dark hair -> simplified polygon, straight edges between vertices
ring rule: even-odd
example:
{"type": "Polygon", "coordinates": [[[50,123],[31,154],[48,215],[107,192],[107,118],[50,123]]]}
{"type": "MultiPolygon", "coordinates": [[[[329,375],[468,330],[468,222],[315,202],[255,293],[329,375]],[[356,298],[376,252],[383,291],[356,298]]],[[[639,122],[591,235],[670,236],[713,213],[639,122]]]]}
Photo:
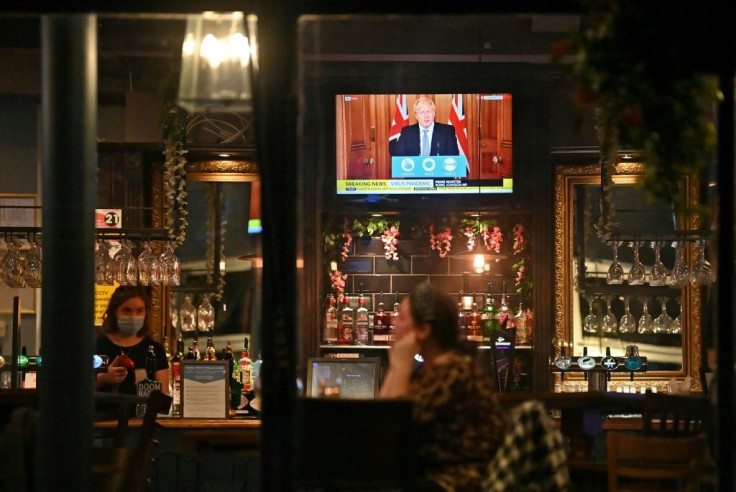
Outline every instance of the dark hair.
{"type": "Polygon", "coordinates": [[[430,337],[434,339],[444,348],[452,349],[459,348],[459,336],[458,309],[455,301],[445,292],[433,284],[424,283],[417,286],[409,296],[411,314],[417,324],[428,323],[432,328],[430,337]]]}
{"type": "Polygon", "coordinates": [[[106,333],[118,332],[116,312],[121,305],[132,298],[140,298],[144,301],[146,312],[143,327],[139,330],[138,335],[143,336],[148,336],[151,332],[149,314],[151,311],[151,302],[147,288],[140,286],[119,286],[113,293],[110,298],[106,310],[102,317],[102,330],[106,333]]]}

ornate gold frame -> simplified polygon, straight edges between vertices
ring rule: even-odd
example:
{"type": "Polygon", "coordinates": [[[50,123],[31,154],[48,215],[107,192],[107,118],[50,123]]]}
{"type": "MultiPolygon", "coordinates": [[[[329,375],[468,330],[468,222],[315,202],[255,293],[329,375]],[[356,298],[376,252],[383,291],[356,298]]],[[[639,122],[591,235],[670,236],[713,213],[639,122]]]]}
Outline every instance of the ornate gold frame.
{"type": "MultiPolygon", "coordinates": [[[[555,271],[554,275],[555,293],[555,325],[554,340],[559,344],[573,341],[573,319],[572,304],[573,294],[578,287],[573,267],[573,211],[571,206],[574,186],[578,184],[600,184],[600,163],[579,165],[559,166],[555,171],[555,271]]],[[[681,371],[651,371],[636,375],[634,383],[638,390],[643,385],[656,386],[658,391],[666,391],[669,379],[683,379],[688,376],[692,377],[692,391],[702,391],[700,376],[702,340],[701,329],[701,299],[700,290],[688,286],[683,293],[682,307],[688,306],[683,313],[683,365],[681,371]]],[[[622,163],[617,165],[613,179],[615,183],[635,183],[644,170],[644,166],[639,163],[622,163]]],[[[556,382],[561,383],[564,392],[566,386],[579,385],[583,379],[583,373],[566,373],[564,382],[559,373],[555,374],[556,382]]],[[[699,198],[697,179],[687,179],[686,186],[688,204],[696,204],[699,198]]],[[[609,385],[610,389],[615,391],[616,387],[623,384],[631,384],[628,373],[614,373],[609,385]]],[[[694,215],[686,220],[685,229],[690,230],[698,229],[698,217],[694,215]]],[[[691,265],[694,261],[695,249],[688,247],[686,257],[691,265]]]]}

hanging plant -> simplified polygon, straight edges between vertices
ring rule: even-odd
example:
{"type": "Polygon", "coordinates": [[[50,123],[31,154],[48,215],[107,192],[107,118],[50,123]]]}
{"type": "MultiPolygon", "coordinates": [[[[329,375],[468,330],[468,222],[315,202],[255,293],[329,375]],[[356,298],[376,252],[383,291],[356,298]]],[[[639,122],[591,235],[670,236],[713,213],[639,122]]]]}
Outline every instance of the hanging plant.
{"type": "MultiPolygon", "coordinates": [[[[582,115],[594,108],[603,165],[609,178],[617,162],[616,155],[621,145],[641,151],[645,170],[642,186],[651,197],[671,201],[677,210],[685,210],[684,196],[679,191],[683,176],[699,174],[709,163],[716,145],[716,131],[714,123],[714,104],[722,98],[715,77],[696,72],[688,58],[688,36],[668,25],[651,21],[660,17],[661,3],[618,0],[585,0],[583,5],[588,11],[582,27],[553,46],[553,58],[559,59],[570,52],[574,56],[573,71],[577,85],[574,100],[582,115]]],[[[605,214],[610,217],[614,210],[608,209],[605,214]]],[[[604,190],[604,200],[610,190],[604,190]]]]}
{"type": "MultiPolygon", "coordinates": [[[[223,218],[223,213],[218,214],[216,209],[217,205],[225,203],[224,198],[224,193],[222,190],[216,195],[216,188],[209,183],[205,188],[205,200],[207,212],[206,257],[206,277],[208,285],[212,285],[213,281],[215,261],[215,235],[217,231],[216,216],[221,216],[219,230],[220,237],[219,250],[219,258],[224,261],[224,249],[227,220],[223,218]]],[[[211,295],[220,302],[224,293],[225,281],[225,272],[220,271],[214,293],[211,295]]]]}
{"type": "Polygon", "coordinates": [[[531,263],[531,245],[525,236],[525,227],[521,224],[516,224],[513,229],[513,253],[514,261],[512,265],[512,269],[515,274],[515,280],[516,292],[520,294],[521,300],[527,307],[531,305],[531,300],[533,283],[530,277],[531,263]]]}
{"type": "Polygon", "coordinates": [[[398,246],[398,238],[400,234],[397,225],[391,225],[388,229],[383,231],[382,237],[382,241],[384,245],[384,249],[385,251],[384,255],[387,260],[397,261],[399,258],[397,246],[398,246]]]}
{"type": "Polygon", "coordinates": [[[443,231],[436,234],[434,233],[435,229],[434,224],[430,224],[429,229],[430,249],[438,252],[438,256],[441,258],[445,258],[451,253],[451,243],[453,238],[452,233],[452,228],[448,226],[445,227],[443,231]]]}
{"type": "Polygon", "coordinates": [[[171,72],[161,85],[161,94],[163,102],[159,119],[163,130],[165,159],[163,169],[164,207],[165,224],[168,231],[169,239],[174,242],[175,246],[180,246],[185,241],[188,222],[187,217],[186,162],[184,145],[188,115],[185,111],[177,107],[175,103],[178,87],[178,72],[171,72]]]}
{"type": "Polygon", "coordinates": [[[483,238],[485,246],[488,250],[497,253],[497,254],[501,252],[501,246],[503,242],[504,238],[503,234],[501,231],[500,227],[496,226],[491,227],[487,225],[483,226],[483,238]]]}
{"type": "Polygon", "coordinates": [[[344,263],[346,261],[350,250],[350,246],[352,242],[352,235],[348,230],[341,235],[344,241],[342,246],[341,255],[341,259],[344,263]]]}
{"type": "Polygon", "coordinates": [[[340,302],[342,302],[344,295],[345,288],[348,275],[343,273],[339,270],[333,270],[330,276],[330,280],[334,290],[336,299],[340,302]]]}

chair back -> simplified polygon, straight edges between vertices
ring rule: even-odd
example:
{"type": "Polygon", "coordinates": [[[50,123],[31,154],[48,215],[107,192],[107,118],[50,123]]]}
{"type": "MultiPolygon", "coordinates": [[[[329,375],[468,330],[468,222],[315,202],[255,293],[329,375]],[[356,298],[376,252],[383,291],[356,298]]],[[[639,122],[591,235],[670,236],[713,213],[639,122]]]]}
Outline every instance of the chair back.
{"type": "Polygon", "coordinates": [[[298,402],[297,429],[298,484],[303,489],[317,488],[321,490],[346,490],[373,489],[408,490],[414,481],[415,475],[414,447],[412,427],[412,403],[408,400],[367,400],[300,398],[298,402]]]}
{"type": "Polygon", "coordinates": [[[695,492],[699,491],[702,468],[702,461],[706,445],[704,436],[678,438],[650,436],[620,432],[610,432],[607,437],[607,458],[608,492],[631,492],[636,491],[659,492],[672,491],[695,492]]]}
{"type": "Polygon", "coordinates": [[[643,434],[664,437],[691,437],[706,432],[708,418],[710,411],[710,402],[706,396],[694,396],[659,394],[647,394],[644,399],[643,418],[643,434]]]}

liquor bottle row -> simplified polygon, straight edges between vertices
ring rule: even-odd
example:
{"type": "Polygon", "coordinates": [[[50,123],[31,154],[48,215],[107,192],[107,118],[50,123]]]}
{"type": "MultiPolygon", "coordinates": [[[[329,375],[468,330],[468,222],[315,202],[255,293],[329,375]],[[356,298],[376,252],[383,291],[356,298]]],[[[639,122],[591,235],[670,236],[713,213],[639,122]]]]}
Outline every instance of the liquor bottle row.
{"type": "Polygon", "coordinates": [[[181,382],[181,361],[227,361],[230,384],[229,398],[231,410],[234,415],[248,416],[254,413],[249,403],[255,398],[255,391],[259,383],[259,373],[262,362],[260,356],[254,361],[250,358],[249,339],[245,338],[240,358],[236,360],[229,340],[226,346],[218,355],[210,333],[204,353],[202,355],[197,338],[193,340],[186,354],[184,354],[184,342],[180,333],[177,342],[177,351],[169,357],[171,374],[169,379],[172,383],[172,417],[182,417],[181,382]]]}
{"type": "Polygon", "coordinates": [[[348,294],[338,300],[331,293],[328,297],[327,307],[324,314],[322,339],[324,344],[333,345],[389,345],[394,339],[394,320],[398,315],[399,303],[395,301],[392,312],[385,311],[383,300],[383,292],[379,299],[378,307],[374,313],[367,310],[365,297],[361,293],[358,298],[358,306],[355,310],[351,306],[351,298],[348,294]]]}
{"type": "MultiPolygon", "coordinates": [[[[323,317],[322,342],[328,345],[344,345],[375,346],[390,345],[395,338],[394,331],[394,321],[398,315],[399,306],[398,295],[391,311],[386,311],[383,301],[383,292],[379,297],[378,308],[374,311],[369,311],[366,306],[366,300],[362,293],[357,296],[357,309],[351,306],[353,297],[346,295],[340,299],[329,293],[326,306],[323,317]]],[[[525,310],[520,302],[516,311],[512,312],[508,303],[509,295],[501,294],[500,306],[496,304],[494,297],[489,289],[482,306],[478,306],[476,293],[472,294],[472,301],[466,302],[467,297],[458,292],[458,302],[460,338],[481,345],[490,345],[494,331],[503,330],[513,334],[516,345],[532,345],[533,319],[530,309],[525,310]]]]}
{"type": "Polygon", "coordinates": [[[522,302],[519,302],[518,308],[513,312],[509,304],[509,296],[505,293],[501,294],[500,305],[496,304],[494,297],[490,290],[484,297],[483,306],[479,307],[476,293],[472,294],[469,311],[466,307],[465,298],[462,293],[458,293],[459,324],[462,338],[480,345],[490,345],[494,338],[494,333],[502,330],[510,333],[515,341],[515,345],[532,345],[533,317],[530,309],[524,309],[522,302]]]}

